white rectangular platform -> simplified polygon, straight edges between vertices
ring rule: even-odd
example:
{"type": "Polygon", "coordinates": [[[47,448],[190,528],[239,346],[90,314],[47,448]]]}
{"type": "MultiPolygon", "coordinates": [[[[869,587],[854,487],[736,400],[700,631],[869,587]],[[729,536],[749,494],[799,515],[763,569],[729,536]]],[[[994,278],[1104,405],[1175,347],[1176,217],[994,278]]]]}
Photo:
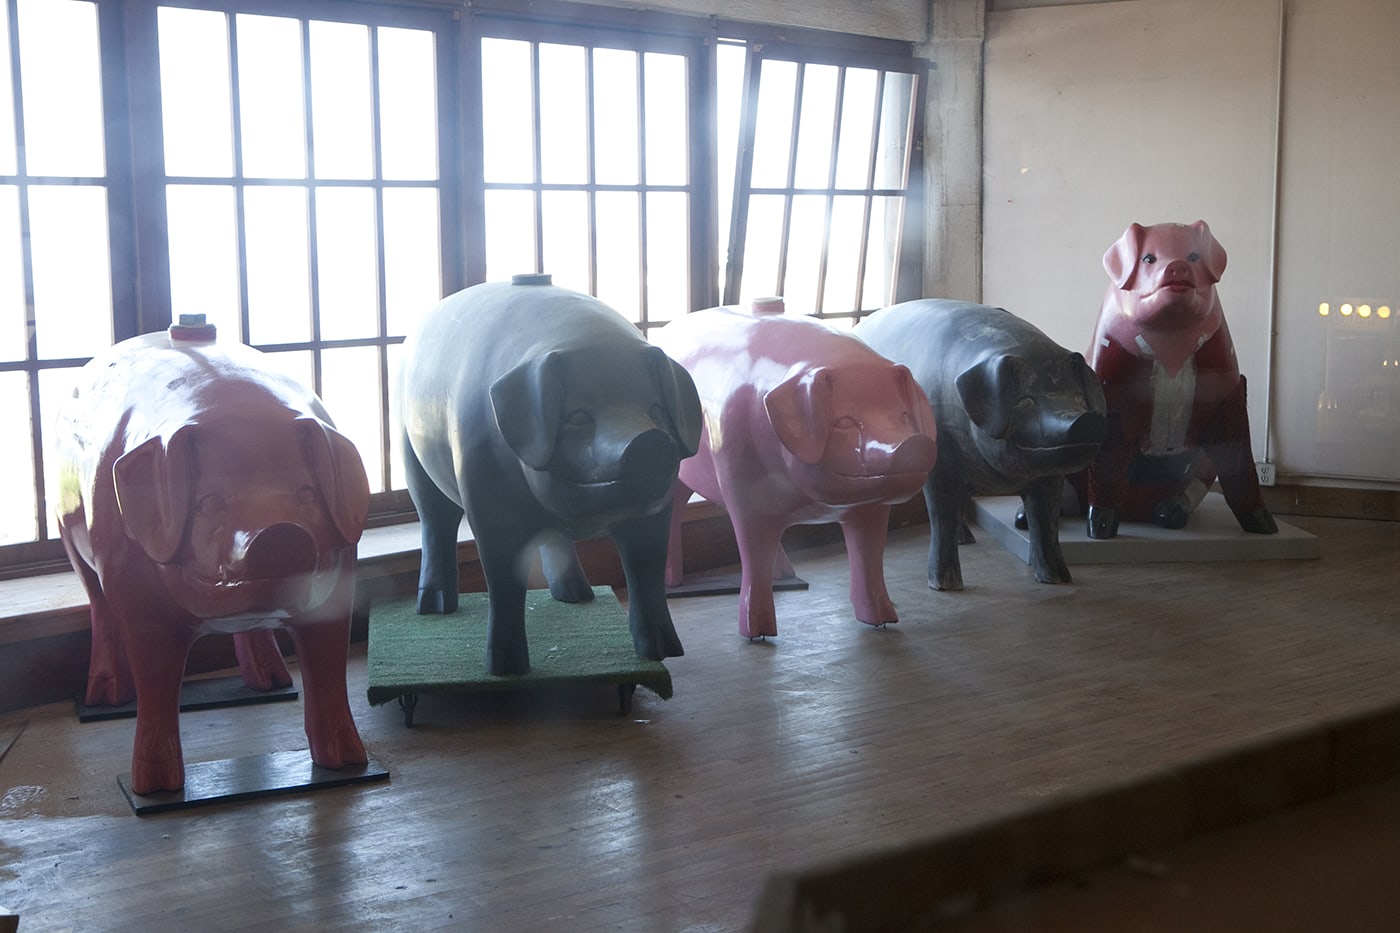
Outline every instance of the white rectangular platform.
{"type": "MultiPolygon", "coordinates": [[[[1320,541],[1313,535],[1277,518],[1278,534],[1266,535],[1243,532],[1220,493],[1209,493],[1183,529],[1163,529],[1152,523],[1122,522],[1116,538],[1101,540],[1088,538],[1083,516],[1062,517],[1059,530],[1060,547],[1068,565],[1104,563],[1189,562],[1233,560],[1320,559],[1320,541]]],[[[1026,563],[1030,561],[1029,533],[1014,526],[1014,516],[1021,503],[1019,496],[974,497],[975,520],[981,529],[1026,563]]]]}

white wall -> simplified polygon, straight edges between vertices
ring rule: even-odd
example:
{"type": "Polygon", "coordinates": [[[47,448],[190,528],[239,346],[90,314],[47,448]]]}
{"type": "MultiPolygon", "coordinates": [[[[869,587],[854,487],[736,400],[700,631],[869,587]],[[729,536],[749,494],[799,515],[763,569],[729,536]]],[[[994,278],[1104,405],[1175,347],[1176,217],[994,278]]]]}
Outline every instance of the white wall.
{"type": "MultiPolygon", "coordinates": [[[[1325,296],[1359,296],[1400,306],[1400,255],[1394,230],[1400,206],[1400,75],[1392,46],[1400,32],[1400,5],[1392,0],[1235,0],[1124,0],[1116,2],[988,12],[984,124],[983,301],[1006,306],[1071,348],[1086,350],[1106,284],[1100,256],[1130,222],[1206,220],[1230,256],[1220,291],[1243,371],[1250,379],[1250,418],[1256,457],[1272,456],[1281,476],[1368,479],[1400,484],[1400,365],[1349,398],[1371,414],[1330,420],[1324,453],[1316,408],[1324,379],[1326,331],[1316,309],[1325,296]],[[1275,172],[1281,192],[1275,212],[1275,172]]],[[[1352,341],[1350,350],[1380,346],[1352,341]]]]}

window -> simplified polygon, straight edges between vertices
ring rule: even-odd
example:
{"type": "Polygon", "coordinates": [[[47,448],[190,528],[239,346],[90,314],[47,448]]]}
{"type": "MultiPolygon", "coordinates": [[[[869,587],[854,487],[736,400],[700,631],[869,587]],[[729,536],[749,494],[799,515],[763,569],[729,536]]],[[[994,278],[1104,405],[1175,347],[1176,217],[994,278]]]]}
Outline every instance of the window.
{"type": "Polygon", "coordinates": [[[597,295],[645,332],[693,309],[784,293],[791,308],[840,323],[917,291],[918,226],[904,223],[917,204],[920,73],[906,46],[684,16],[561,3],[481,0],[467,8],[328,0],[0,0],[0,251],[0,429],[21,440],[0,463],[0,574],[63,559],[47,501],[56,479],[44,427],[79,366],[112,342],[163,328],[181,313],[200,313],[318,392],[364,459],[378,513],[405,511],[393,392],[400,345],[415,315],[467,284],[533,271],[552,273],[556,284],[597,295]]]}

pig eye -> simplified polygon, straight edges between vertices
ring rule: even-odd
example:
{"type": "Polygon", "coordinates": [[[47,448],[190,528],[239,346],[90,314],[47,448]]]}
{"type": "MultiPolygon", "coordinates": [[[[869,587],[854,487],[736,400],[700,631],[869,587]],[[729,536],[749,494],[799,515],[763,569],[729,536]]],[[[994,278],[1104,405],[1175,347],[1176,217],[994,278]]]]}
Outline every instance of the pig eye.
{"type": "Polygon", "coordinates": [[[566,424],[575,427],[581,427],[586,426],[592,423],[593,419],[590,413],[584,410],[580,409],[570,413],[566,420],[566,424]]]}
{"type": "Polygon", "coordinates": [[[308,486],[303,486],[296,492],[296,500],[299,505],[304,506],[312,506],[318,504],[319,497],[315,489],[308,486]]]}
{"type": "Polygon", "coordinates": [[[1187,255],[1187,260],[1193,263],[1200,261],[1200,257],[1198,253],[1193,251],[1187,255]]]}
{"type": "Polygon", "coordinates": [[[210,494],[201,498],[197,506],[198,513],[202,515],[210,515],[225,511],[227,507],[225,500],[222,496],[215,494],[210,494]]]}
{"type": "Polygon", "coordinates": [[[1156,262],[1157,258],[1154,254],[1148,253],[1143,256],[1141,261],[1145,264],[1152,264],[1156,262]]]}

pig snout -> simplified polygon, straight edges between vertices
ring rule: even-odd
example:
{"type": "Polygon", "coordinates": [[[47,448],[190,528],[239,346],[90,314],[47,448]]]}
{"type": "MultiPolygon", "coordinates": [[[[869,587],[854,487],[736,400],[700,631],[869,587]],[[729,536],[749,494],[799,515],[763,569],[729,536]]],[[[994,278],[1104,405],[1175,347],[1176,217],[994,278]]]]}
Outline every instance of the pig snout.
{"type": "Polygon", "coordinates": [[[1184,288],[1196,289],[1196,279],[1194,271],[1190,263],[1181,259],[1176,259],[1168,263],[1162,274],[1162,286],[1170,288],[1184,288]]]}
{"type": "Polygon", "coordinates": [[[628,442],[621,455],[619,471],[621,479],[629,479],[673,473],[676,469],[680,459],[676,442],[665,430],[651,429],[642,432],[628,442]]]}
{"type": "Polygon", "coordinates": [[[310,533],[298,524],[280,521],[254,533],[233,550],[230,570],[235,578],[246,580],[262,580],[293,577],[314,572],[318,561],[316,542],[310,533]]]}
{"type": "Polygon", "coordinates": [[[923,434],[915,434],[907,438],[894,448],[890,456],[887,472],[892,474],[915,473],[927,473],[933,468],[936,458],[936,444],[933,438],[923,434]]]}
{"type": "Polygon", "coordinates": [[[1030,416],[1019,420],[1022,429],[1019,433],[1019,446],[1025,449],[1048,449],[1094,445],[1101,444],[1106,434],[1107,422],[1104,415],[1096,411],[1068,410],[1036,406],[1026,413],[1030,416]]]}

